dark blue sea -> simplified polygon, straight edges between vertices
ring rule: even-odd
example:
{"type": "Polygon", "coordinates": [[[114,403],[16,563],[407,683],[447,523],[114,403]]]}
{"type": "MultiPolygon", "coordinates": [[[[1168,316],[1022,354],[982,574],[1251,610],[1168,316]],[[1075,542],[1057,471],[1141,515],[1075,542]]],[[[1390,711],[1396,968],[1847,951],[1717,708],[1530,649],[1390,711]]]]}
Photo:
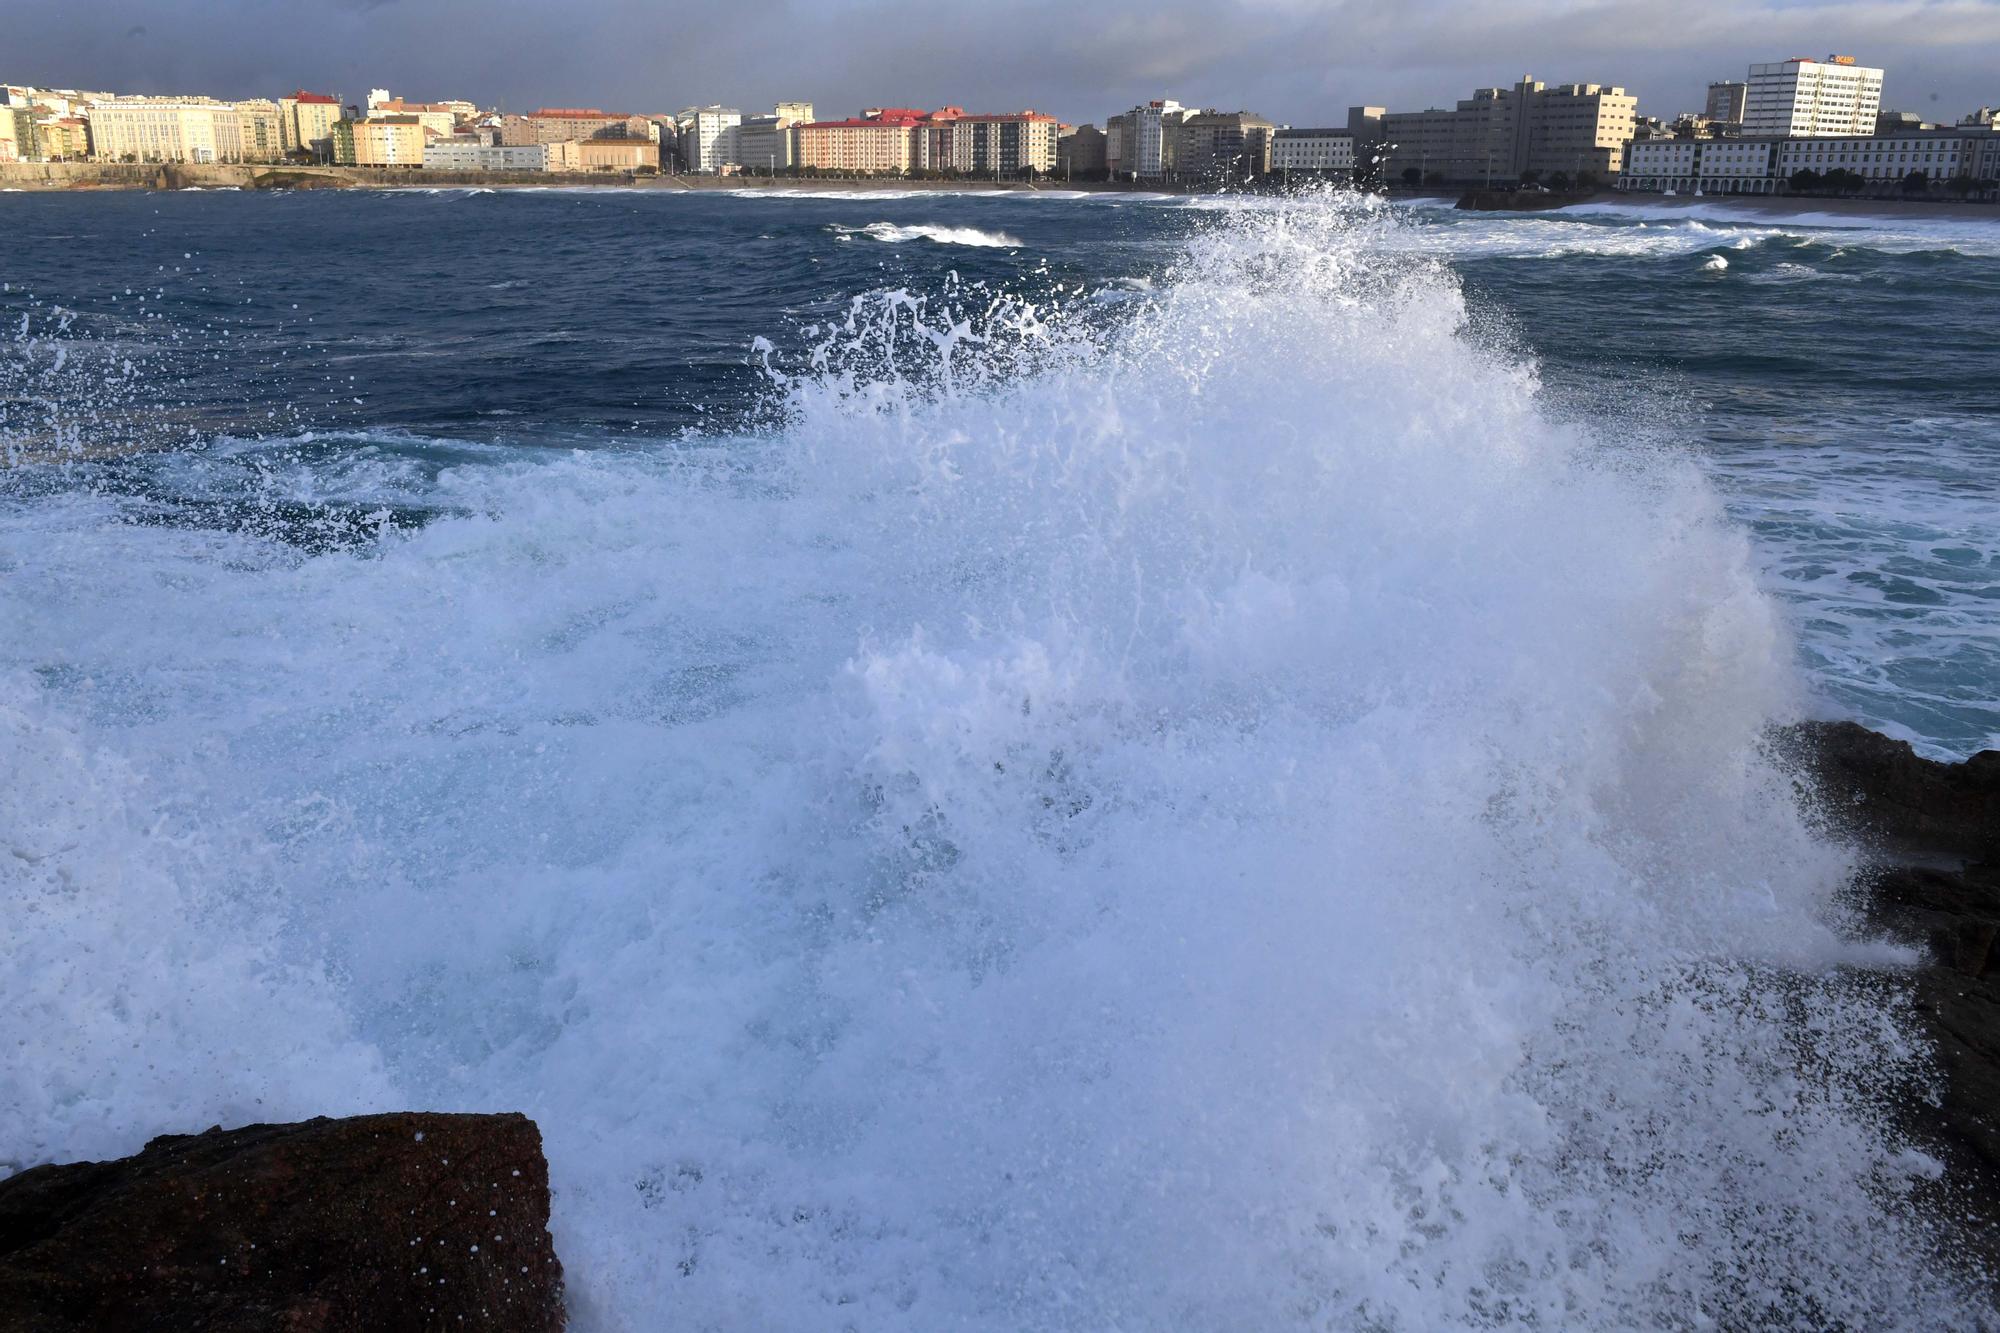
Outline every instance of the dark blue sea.
{"type": "Polygon", "coordinates": [[[1854,851],[1828,838],[1762,740],[1774,721],[1850,716],[1948,758],[2000,744],[2000,221],[1923,214],[1786,216],[1683,201],[1491,216],[1414,203],[1126,195],[602,191],[0,194],[0,1014],[0,1168],[129,1152],[155,1133],[382,1108],[523,1109],[544,1128],[574,1324],[581,1329],[1968,1326],[1991,1313],[1936,1254],[1950,1225],[1902,1202],[1927,1170],[1872,1089],[1929,1072],[1907,1020],[1852,971],[1891,960],[1841,905],[1854,851]]]}

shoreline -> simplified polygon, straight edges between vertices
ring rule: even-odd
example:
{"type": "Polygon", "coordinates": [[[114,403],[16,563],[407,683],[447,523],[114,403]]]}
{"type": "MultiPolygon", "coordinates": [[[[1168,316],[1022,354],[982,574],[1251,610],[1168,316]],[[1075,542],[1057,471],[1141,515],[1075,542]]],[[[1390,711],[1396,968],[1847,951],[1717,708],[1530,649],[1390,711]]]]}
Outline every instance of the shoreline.
{"type": "MultiPolygon", "coordinates": [[[[702,192],[816,194],[1098,194],[1200,195],[1225,192],[1280,196],[1281,190],[1222,191],[1210,184],[1161,181],[1105,181],[791,177],[605,173],[471,172],[399,168],[236,164],[0,163],[0,193],[47,193],[211,190],[216,191],[508,189],[615,189],[689,193],[702,192]]],[[[1529,204],[1512,195],[1494,196],[1507,202],[1470,210],[1533,217],[1585,208],[1617,207],[1669,215],[1718,210],[1747,218],[1791,219],[1810,216],[1900,221],[1932,219],[2000,221],[2000,204],[1950,200],[1867,199],[1780,195],[1678,195],[1600,190],[1585,195],[1537,196],[1529,204]]],[[[1381,197],[1392,203],[1477,197],[1478,191],[1392,189],[1381,197]]]]}
{"type": "Polygon", "coordinates": [[[720,176],[663,174],[453,171],[384,167],[292,166],[277,164],[149,164],[87,163],[0,163],[0,191],[38,193],[208,190],[485,189],[612,188],[681,192],[718,191],[854,192],[1053,193],[1206,193],[1207,186],[1167,182],[1067,181],[1054,178],[1023,180],[720,176]]]}

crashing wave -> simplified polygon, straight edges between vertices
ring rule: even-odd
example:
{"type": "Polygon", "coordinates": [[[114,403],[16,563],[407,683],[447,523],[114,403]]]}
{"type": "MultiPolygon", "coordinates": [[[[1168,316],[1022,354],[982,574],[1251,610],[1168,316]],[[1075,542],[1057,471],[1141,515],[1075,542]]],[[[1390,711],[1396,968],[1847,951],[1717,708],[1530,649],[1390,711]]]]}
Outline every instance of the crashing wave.
{"type": "Polygon", "coordinates": [[[313,556],[237,534],[123,527],[115,551],[57,534],[102,531],[116,496],[0,510],[6,759],[37,778],[0,803],[3,1008],[38,1015],[35,1041],[0,1046],[0,1119],[17,1154],[100,1155],[217,1118],[357,1103],[529,1110],[545,1127],[577,1326],[965,1328],[1968,1326],[1982,1315],[1905,1196],[1933,1168],[1891,1126],[1886,1089],[1924,1071],[1834,897],[1849,865],[1804,822],[1759,736],[1796,706],[1790,646],[1735,530],[1692,464],[1549,418],[1531,365],[1477,341],[1452,277],[1398,249],[1383,210],[1309,200],[1215,216],[1153,287],[1119,303],[1038,304],[970,289],[864,298],[797,352],[769,348],[785,423],[768,436],[460,465],[435,475],[437,521],[313,556]]]}

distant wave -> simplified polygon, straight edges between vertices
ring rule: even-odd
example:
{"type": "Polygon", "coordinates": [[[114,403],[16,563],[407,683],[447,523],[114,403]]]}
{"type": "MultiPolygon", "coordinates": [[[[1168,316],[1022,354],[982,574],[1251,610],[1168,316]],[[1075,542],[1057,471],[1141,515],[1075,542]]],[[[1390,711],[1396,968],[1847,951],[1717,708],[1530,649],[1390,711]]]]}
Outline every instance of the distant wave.
{"type": "Polygon", "coordinates": [[[927,224],[905,226],[882,222],[874,222],[860,228],[834,226],[829,229],[841,236],[865,235],[885,243],[898,244],[914,240],[927,240],[939,244],[994,248],[1019,248],[1022,242],[1004,232],[983,230],[970,227],[927,224]]]}

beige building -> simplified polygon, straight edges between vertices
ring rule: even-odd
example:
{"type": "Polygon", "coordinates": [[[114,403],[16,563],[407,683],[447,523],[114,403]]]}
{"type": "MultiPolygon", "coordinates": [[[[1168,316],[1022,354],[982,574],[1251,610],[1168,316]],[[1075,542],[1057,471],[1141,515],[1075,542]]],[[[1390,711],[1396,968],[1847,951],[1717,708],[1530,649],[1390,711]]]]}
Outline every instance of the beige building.
{"type": "Polygon", "coordinates": [[[915,166],[924,169],[982,176],[1014,176],[1030,170],[1046,174],[1056,169],[1061,127],[1055,117],[1031,110],[1000,114],[968,114],[958,107],[947,107],[931,113],[915,112],[920,121],[915,166]]]}
{"type": "Polygon", "coordinates": [[[330,160],[333,125],[342,118],[339,96],[300,90],[289,96],[278,99],[281,135],[285,152],[324,155],[330,160]]]}
{"type": "Polygon", "coordinates": [[[99,161],[159,163],[207,163],[241,161],[243,152],[240,117],[235,105],[202,98],[136,97],[93,102],[86,113],[93,156],[99,161]]]}
{"type": "Polygon", "coordinates": [[[448,136],[456,131],[460,118],[457,108],[464,103],[410,103],[400,98],[385,98],[378,102],[371,100],[369,111],[370,117],[389,115],[407,115],[415,117],[421,126],[435,135],[448,136]]]}
{"type": "Polygon", "coordinates": [[[1171,130],[1175,143],[1170,155],[1175,173],[1192,179],[1234,178],[1263,173],[1269,169],[1272,140],[1276,127],[1271,121],[1244,111],[1229,113],[1207,110],[1183,117],[1171,130]]]}
{"type": "Polygon", "coordinates": [[[32,108],[25,105],[18,106],[0,106],[0,162],[13,162],[31,159],[35,154],[33,115],[32,108]]]}
{"type": "Polygon", "coordinates": [[[42,159],[49,161],[80,161],[89,157],[89,142],[87,121],[78,117],[55,117],[36,121],[37,148],[42,159]]]}
{"type": "Polygon", "coordinates": [[[1423,180],[1453,184],[1510,183],[1532,176],[1545,177],[1593,172],[1608,180],[1622,170],[1625,145],[1634,138],[1637,100],[1618,87],[1598,84],[1545,85],[1527,76],[1511,88],[1482,88],[1452,109],[1384,115],[1388,175],[1398,177],[1415,170],[1423,180]]]}
{"type": "Polygon", "coordinates": [[[798,163],[804,169],[878,175],[904,175],[920,166],[921,132],[928,116],[917,109],[873,109],[860,117],[836,121],[817,121],[798,126],[798,163]]]}
{"type": "Polygon", "coordinates": [[[660,164],[659,145],[649,139],[597,138],[577,141],[573,145],[579,170],[590,172],[657,172],[660,164]]]}
{"type": "Polygon", "coordinates": [[[643,117],[610,113],[594,108],[542,108],[525,115],[507,115],[502,118],[500,143],[507,146],[579,141],[596,137],[648,138],[652,132],[649,122],[643,117]]]}
{"type": "Polygon", "coordinates": [[[283,114],[277,102],[267,99],[253,99],[236,103],[242,160],[252,162],[273,162],[283,160],[289,150],[283,127],[283,114]]]}
{"type": "Polygon", "coordinates": [[[337,165],[422,167],[427,133],[414,116],[387,115],[358,120],[341,119],[333,126],[333,160],[337,165]]]}
{"type": "Polygon", "coordinates": [[[1090,123],[1067,128],[1060,132],[1058,142],[1058,168],[1064,175],[1091,179],[1103,174],[1107,168],[1105,132],[1090,123]]]}
{"type": "Polygon", "coordinates": [[[1282,173],[1299,172],[1351,177],[1356,165],[1356,135],[1344,128],[1327,127],[1321,128],[1300,127],[1276,130],[1272,142],[1271,171],[1282,173]]]}

